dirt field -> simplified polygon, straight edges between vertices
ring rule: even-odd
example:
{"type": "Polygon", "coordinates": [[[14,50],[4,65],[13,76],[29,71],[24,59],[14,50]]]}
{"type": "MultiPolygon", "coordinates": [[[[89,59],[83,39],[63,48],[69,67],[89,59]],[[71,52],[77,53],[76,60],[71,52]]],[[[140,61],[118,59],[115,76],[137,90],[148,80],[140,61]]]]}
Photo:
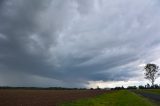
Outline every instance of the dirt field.
{"type": "Polygon", "coordinates": [[[91,97],[110,91],[96,90],[0,90],[0,106],[57,106],[57,104],[67,101],[70,101],[83,98],[91,97]]]}

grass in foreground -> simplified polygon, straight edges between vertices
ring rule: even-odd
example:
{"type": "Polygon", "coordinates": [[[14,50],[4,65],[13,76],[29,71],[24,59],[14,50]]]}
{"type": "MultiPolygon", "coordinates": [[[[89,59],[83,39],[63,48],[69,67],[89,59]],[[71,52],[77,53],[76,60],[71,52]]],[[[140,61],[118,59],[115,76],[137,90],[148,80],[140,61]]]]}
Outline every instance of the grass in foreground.
{"type": "Polygon", "coordinates": [[[123,91],[116,91],[111,93],[107,93],[93,98],[78,100],[73,102],[61,104],[60,106],[154,106],[154,104],[149,101],[148,100],[144,98],[139,96],[136,94],[132,92],[130,92],[126,90],[121,90],[123,91]]]}

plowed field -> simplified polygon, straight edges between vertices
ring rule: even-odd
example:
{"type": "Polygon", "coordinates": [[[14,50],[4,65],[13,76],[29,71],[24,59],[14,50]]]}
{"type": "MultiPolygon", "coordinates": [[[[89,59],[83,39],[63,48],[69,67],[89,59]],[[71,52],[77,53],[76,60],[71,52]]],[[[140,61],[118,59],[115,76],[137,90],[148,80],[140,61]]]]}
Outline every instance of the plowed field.
{"type": "Polygon", "coordinates": [[[93,97],[100,94],[107,92],[109,92],[110,91],[100,90],[0,90],[0,106],[57,106],[57,104],[62,103],[67,101],[71,101],[83,98],[93,97]]]}

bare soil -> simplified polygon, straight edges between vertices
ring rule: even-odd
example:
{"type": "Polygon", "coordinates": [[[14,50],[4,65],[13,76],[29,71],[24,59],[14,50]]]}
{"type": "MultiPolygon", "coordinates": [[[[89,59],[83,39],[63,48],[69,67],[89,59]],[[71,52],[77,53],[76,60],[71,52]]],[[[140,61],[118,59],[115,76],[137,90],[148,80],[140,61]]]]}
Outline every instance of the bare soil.
{"type": "Polygon", "coordinates": [[[71,101],[84,98],[92,97],[97,95],[102,94],[106,92],[110,92],[111,91],[101,90],[0,90],[0,106],[56,106],[60,103],[66,102],[67,101],[71,101]]]}

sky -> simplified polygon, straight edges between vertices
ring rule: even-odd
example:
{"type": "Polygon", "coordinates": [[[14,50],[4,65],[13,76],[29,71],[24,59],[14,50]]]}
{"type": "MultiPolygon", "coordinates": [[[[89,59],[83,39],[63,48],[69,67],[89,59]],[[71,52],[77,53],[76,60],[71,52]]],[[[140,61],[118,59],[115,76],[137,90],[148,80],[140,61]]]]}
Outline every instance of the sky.
{"type": "MultiPolygon", "coordinates": [[[[160,1],[158,0],[1,0],[0,3],[0,86],[24,86],[47,87],[53,86],[64,87],[105,87],[114,87],[116,86],[143,85],[150,82],[144,79],[144,65],[148,63],[154,63],[160,66],[160,1]]],[[[160,78],[156,80],[156,84],[160,84],[160,78]]]]}

